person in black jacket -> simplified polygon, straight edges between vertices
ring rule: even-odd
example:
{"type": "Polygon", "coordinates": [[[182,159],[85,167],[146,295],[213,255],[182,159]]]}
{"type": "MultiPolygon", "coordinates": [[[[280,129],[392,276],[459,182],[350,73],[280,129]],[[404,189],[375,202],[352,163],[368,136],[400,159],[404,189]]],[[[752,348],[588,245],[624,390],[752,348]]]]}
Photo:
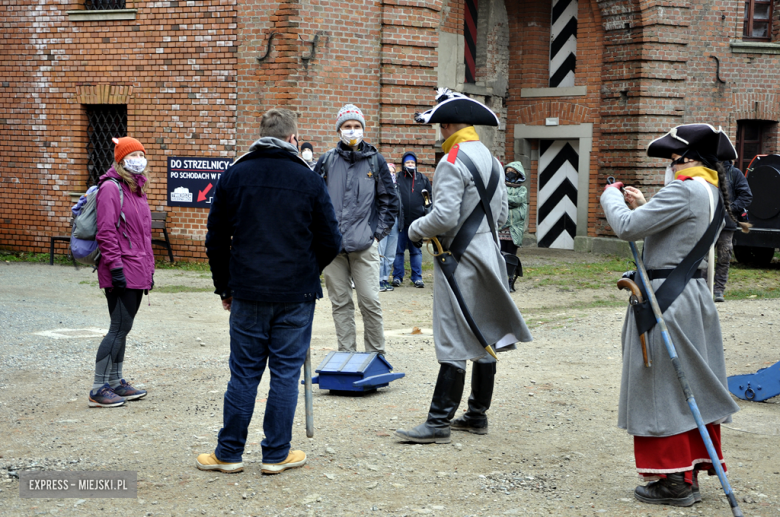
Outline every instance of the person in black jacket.
{"type": "Polygon", "coordinates": [[[237,472],[243,470],[242,456],[260,381],[267,364],[271,372],[271,383],[264,414],[261,472],[272,475],[306,463],[306,453],[291,449],[292,427],[297,402],[300,371],[310,345],[315,300],[323,296],[319,278],[323,269],[338,255],[342,242],[334,210],[324,181],[299,157],[296,113],[285,109],[272,109],[263,115],[260,126],[261,138],[218,179],[207,225],[206,248],[215,287],[224,308],[230,312],[230,379],[224,396],[223,427],[218,436],[218,444],[214,453],[198,455],[195,463],[198,469],[237,472]]]}
{"type": "MultiPolygon", "coordinates": [[[[380,255],[380,292],[394,291],[393,285],[388,282],[389,275],[391,274],[395,257],[397,246],[397,242],[400,228],[403,227],[403,211],[399,209],[399,214],[389,234],[378,243],[378,251],[380,255]]],[[[398,191],[396,167],[394,163],[388,163],[388,168],[391,174],[396,191],[397,197],[397,203],[399,207],[401,206],[400,195],[398,191]]]]}
{"type": "MultiPolygon", "coordinates": [[[[723,295],[728,278],[729,266],[733,245],[734,234],[738,227],[736,222],[726,215],[725,220],[726,225],[722,230],[716,243],[717,258],[715,274],[714,291],[714,302],[725,302],[723,295]]],[[[752,202],[753,195],[743,172],[734,166],[731,161],[722,162],[728,179],[728,191],[733,211],[739,217],[742,222],[747,222],[747,209],[752,202]]]]}
{"type": "Polygon", "coordinates": [[[402,171],[397,178],[397,182],[403,209],[403,229],[399,231],[397,247],[393,270],[393,286],[397,287],[402,285],[404,274],[405,250],[409,250],[409,258],[411,270],[411,280],[415,287],[424,288],[422,277],[422,250],[408,239],[408,229],[412,222],[424,215],[424,205],[422,191],[426,190],[430,193],[432,189],[429,179],[418,171],[416,154],[412,152],[406,152],[403,156],[403,164],[402,171]]]}

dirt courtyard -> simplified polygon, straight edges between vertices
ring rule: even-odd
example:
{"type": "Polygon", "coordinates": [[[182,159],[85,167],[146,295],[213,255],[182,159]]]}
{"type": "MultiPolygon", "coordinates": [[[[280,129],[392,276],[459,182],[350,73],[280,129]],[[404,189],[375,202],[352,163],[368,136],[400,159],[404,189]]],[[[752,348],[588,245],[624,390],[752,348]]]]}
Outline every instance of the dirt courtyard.
{"type": "MultiPolygon", "coordinates": [[[[302,385],[291,445],[308,453],[308,465],[277,476],[260,475],[262,420],[269,375],[262,381],[244,458],[245,472],[233,475],[199,471],[193,466],[196,454],[213,451],[222,419],[222,398],[228,379],[228,313],[223,311],[206,272],[159,270],[155,276],[158,288],[144,301],[128,339],[123,372],[128,380],[150,392],[146,398],[115,409],[89,409],[87,403],[97,347],[109,323],[104,297],[90,268],[0,262],[0,515],[149,516],[228,515],[340,516],[367,515],[677,516],[682,515],[725,516],[732,515],[716,477],[702,479],[703,503],[684,508],[643,505],[632,497],[638,478],[634,470],[632,438],[615,426],[621,365],[620,332],[628,296],[613,287],[568,289],[533,281],[533,266],[566,267],[568,263],[599,260],[593,255],[530,248],[520,252],[527,273],[512,296],[532,329],[534,341],[500,356],[488,436],[454,433],[448,445],[412,445],[399,443],[393,431],[423,422],[438,371],[431,334],[432,276],[426,269],[424,290],[406,286],[381,294],[389,363],[407,376],[372,394],[347,397],[314,388],[315,436],[306,439],[302,385]],[[21,499],[17,474],[25,470],[137,471],[138,499],[21,499]]],[[[746,517],[780,516],[780,396],[763,403],[737,401],[742,410],[721,430],[729,477],[746,517]]],[[[780,300],[759,298],[719,303],[728,375],[750,373],[780,361],[780,300]]],[[[337,346],[328,296],[317,303],[312,343],[313,367],[337,346]]],[[[362,322],[358,313],[358,334],[362,337],[362,322]]]]}

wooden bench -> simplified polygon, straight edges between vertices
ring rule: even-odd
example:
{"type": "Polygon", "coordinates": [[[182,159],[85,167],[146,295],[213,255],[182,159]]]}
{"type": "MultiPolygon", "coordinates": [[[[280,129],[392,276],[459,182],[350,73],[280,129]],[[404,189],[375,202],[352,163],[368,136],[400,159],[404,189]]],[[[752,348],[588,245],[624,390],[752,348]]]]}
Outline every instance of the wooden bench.
{"type": "MultiPolygon", "coordinates": [[[[71,235],[65,235],[63,236],[52,236],[50,244],[50,265],[54,265],[54,257],[55,241],[64,241],[69,243],[71,239],[71,235]]],[[[74,267],[78,268],[78,265],[73,256],[69,253],[73,261],[74,267]]]]}
{"type": "Polygon", "coordinates": [[[156,230],[161,230],[165,239],[153,239],[151,244],[162,246],[166,248],[168,252],[169,258],[172,264],[175,261],[166,227],[167,217],[167,212],[152,212],[152,220],[151,227],[153,232],[156,230]]]}
{"type": "MultiPolygon", "coordinates": [[[[174,257],[168,234],[166,225],[167,221],[167,212],[152,212],[152,221],[151,225],[152,231],[159,230],[163,233],[163,239],[152,239],[152,244],[164,247],[167,249],[170,261],[174,263],[174,257]]],[[[54,264],[55,241],[62,241],[70,243],[71,239],[71,235],[62,235],[58,236],[52,236],[50,246],[50,265],[54,264]]],[[[75,258],[71,256],[73,260],[74,266],[78,267],[75,258]]]]}

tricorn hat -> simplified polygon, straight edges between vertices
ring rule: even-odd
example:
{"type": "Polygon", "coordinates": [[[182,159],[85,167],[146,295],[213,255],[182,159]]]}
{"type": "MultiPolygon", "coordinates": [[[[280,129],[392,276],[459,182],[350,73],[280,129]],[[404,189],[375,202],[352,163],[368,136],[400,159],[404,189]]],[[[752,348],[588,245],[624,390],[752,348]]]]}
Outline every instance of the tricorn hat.
{"type": "Polygon", "coordinates": [[[703,156],[707,155],[716,157],[718,161],[733,160],[737,157],[736,151],[727,135],[720,127],[716,129],[708,124],[687,124],[674,127],[666,135],[654,140],[648,145],[647,152],[648,157],[671,158],[672,154],[684,155],[688,151],[695,151],[703,156]]]}
{"type": "Polygon", "coordinates": [[[415,122],[426,124],[443,123],[460,123],[474,125],[499,126],[499,120],[496,114],[483,104],[462,94],[454,92],[446,88],[438,88],[436,97],[437,105],[424,113],[415,113],[415,122]]]}

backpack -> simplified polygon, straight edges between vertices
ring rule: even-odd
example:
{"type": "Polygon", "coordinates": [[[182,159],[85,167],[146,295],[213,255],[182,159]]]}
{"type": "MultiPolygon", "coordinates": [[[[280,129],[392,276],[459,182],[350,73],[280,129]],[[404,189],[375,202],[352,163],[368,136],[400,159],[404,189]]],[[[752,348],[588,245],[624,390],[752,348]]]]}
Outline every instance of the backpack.
{"type": "MultiPolygon", "coordinates": [[[[329,170],[333,165],[337,156],[335,149],[330,149],[324,154],[319,175],[327,182],[327,175],[329,170]]],[[[369,166],[370,170],[373,174],[374,179],[376,180],[379,172],[378,152],[369,157],[369,166]]]]}
{"type": "MultiPolygon", "coordinates": [[[[96,241],[97,225],[96,201],[99,186],[92,186],[87,191],[72,208],[73,215],[70,247],[72,256],[77,262],[88,265],[97,266],[100,258],[100,251],[96,241]]],[[[123,205],[123,189],[117,180],[110,178],[107,180],[118,186],[120,197],[120,216],[116,224],[117,229],[125,217],[121,209],[123,205]]]]}

